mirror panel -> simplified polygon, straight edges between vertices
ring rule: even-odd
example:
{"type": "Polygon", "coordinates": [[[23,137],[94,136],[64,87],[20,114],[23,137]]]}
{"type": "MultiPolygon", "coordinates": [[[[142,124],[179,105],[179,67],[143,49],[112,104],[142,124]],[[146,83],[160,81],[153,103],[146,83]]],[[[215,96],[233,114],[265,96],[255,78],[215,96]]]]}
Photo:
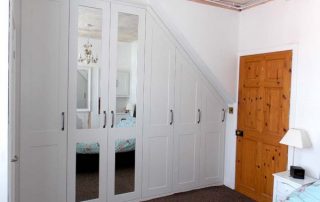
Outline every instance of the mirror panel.
{"type": "Polygon", "coordinates": [[[117,52],[118,50],[117,58],[118,56],[117,63],[116,98],[116,122],[115,126],[118,128],[131,128],[136,126],[136,110],[137,96],[136,98],[137,90],[137,71],[138,49],[138,36],[139,20],[139,16],[120,12],[118,15],[118,41],[117,52]]]}
{"type": "Polygon", "coordinates": [[[102,9],[94,8],[83,6],[79,6],[78,11],[78,55],[77,78],[77,118],[77,129],[83,129],[100,128],[101,109],[100,108],[101,99],[100,86],[100,60],[102,48],[102,9]]]}
{"type": "Polygon", "coordinates": [[[135,188],[135,161],[136,139],[132,138],[134,139],[118,139],[115,143],[115,195],[127,193],[132,192],[134,192],[135,188]]]}
{"type": "Polygon", "coordinates": [[[76,146],[76,202],[86,201],[99,198],[99,167],[100,151],[100,147],[99,143],[77,143],[76,146]]]}

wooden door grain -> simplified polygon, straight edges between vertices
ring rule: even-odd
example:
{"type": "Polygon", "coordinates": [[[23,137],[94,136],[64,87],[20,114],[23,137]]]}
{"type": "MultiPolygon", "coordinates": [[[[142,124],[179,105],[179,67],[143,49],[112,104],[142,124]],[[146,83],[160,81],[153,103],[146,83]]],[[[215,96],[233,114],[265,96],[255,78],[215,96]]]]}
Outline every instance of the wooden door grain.
{"type": "Polygon", "coordinates": [[[243,131],[243,137],[237,136],[237,143],[236,174],[236,190],[258,201],[272,201],[273,181],[272,173],[286,170],[287,160],[287,147],[278,143],[288,129],[289,125],[290,92],[291,84],[291,69],[292,51],[283,51],[281,52],[269,53],[265,54],[246,56],[241,57],[240,64],[239,96],[238,109],[238,130],[243,131]]]}

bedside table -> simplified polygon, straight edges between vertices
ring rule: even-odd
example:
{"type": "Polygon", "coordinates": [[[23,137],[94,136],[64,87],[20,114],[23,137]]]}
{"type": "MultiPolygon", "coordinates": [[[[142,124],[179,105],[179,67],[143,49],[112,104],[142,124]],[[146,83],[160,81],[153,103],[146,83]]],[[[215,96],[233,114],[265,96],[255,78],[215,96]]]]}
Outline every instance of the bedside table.
{"type": "Polygon", "coordinates": [[[295,190],[305,185],[307,185],[317,181],[318,180],[307,176],[305,176],[305,179],[297,179],[290,177],[290,171],[283,171],[285,172],[281,172],[273,174],[274,178],[274,183],[273,198],[273,202],[280,202],[285,200],[287,196],[295,190]]]}

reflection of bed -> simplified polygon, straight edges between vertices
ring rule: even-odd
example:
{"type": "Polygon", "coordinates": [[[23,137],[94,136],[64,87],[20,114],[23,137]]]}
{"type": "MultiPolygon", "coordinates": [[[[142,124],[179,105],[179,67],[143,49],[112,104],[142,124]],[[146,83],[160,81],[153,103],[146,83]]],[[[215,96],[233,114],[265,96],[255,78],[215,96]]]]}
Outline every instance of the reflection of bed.
{"type": "Polygon", "coordinates": [[[286,201],[297,202],[319,202],[320,200],[320,181],[319,181],[307,186],[305,186],[295,191],[289,195],[286,201]]]}
{"type": "MultiPolygon", "coordinates": [[[[135,139],[129,139],[125,140],[123,139],[119,139],[115,141],[115,151],[116,153],[120,153],[134,151],[135,149],[135,139]]],[[[76,147],[76,150],[77,154],[98,154],[100,149],[99,143],[78,143],[76,147]]],[[[128,119],[122,120],[117,124],[117,128],[127,128],[134,127],[136,121],[134,117],[129,117],[128,119]]]]}

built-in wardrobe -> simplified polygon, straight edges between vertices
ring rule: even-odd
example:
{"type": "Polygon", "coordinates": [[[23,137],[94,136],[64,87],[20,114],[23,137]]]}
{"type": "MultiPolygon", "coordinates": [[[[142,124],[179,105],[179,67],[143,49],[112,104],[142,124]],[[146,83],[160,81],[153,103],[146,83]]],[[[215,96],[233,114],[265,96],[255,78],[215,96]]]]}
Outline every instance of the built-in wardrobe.
{"type": "Polygon", "coordinates": [[[151,7],[122,1],[92,0],[21,0],[21,72],[20,101],[18,106],[20,110],[19,141],[19,183],[16,187],[17,198],[22,202],[139,201],[203,187],[223,184],[225,102],[216,91],[175,38],[151,7]]]}

